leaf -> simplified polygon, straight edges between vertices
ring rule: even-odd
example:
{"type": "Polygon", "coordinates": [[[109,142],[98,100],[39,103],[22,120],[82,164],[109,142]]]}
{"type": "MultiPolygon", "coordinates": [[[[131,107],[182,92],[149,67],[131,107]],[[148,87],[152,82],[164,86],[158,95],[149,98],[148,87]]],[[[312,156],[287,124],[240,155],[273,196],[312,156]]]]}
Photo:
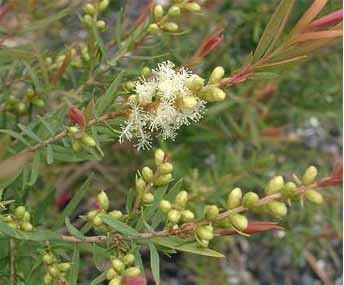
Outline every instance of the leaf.
{"type": "Polygon", "coordinates": [[[63,61],[61,66],[56,70],[51,79],[52,84],[57,84],[57,83],[62,77],[68,67],[71,62],[72,58],[72,53],[70,49],[66,54],[65,52],[65,57],[63,61]]]}
{"type": "Polygon", "coordinates": [[[79,248],[77,244],[75,244],[74,247],[73,255],[72,260],[72,264],[71,268],[69,272],[69,285],[76,285],[77,283],[79,270],[80,260],[80,253],[79,248]]]}
{"type": "Polygon", "coordinates": [[[2,161],[0,161],[0,170],[1,168],[0,175],[0,181],[16,176],[21,170],[29,161],[32,157],[34,153],[25,152],[27,153],[20,153],[6,160],[2,161]]]}
{"type": "Polygon", "coordinates": [[[94,112],[95,106],[94,98],[92,98],[89,102],[87,106],[85,111],[84,112],[86,124],[91,120],[92,120],[94,116],[94,112]]]}
{"type": "Polygon", "coordinates": [[[255,51],[253,58],[253,62],[257,61],[264,56],[267,52],[272,50],[275,44],[278,40],[280,36],[283,31],[288,18],[292,8],[295,0],[282,0],[275,11],[266,27],[255,51]]]}
{"type": "Polygon", "coordinates": [[[65,219],[65,224],[67,229],[70,234],[76,237],[81,240],[84,240],[85,238],[83,234],[75,227],[70,222],[70,220],[67,216],[65,219]]]}
{"type": "Polygon", "coordinates": [[[48,165],[54,164],[52,163],[54,162],[53,151],[52,146],[49,144],[48,143],[46,150],[46,160],[48,165]]]}
{"type": "Polygon", "coordinates": [[[273,62],[268,64],[260,65],[255,67],[255,70],[270,70],[282,67],[285,68],[286,68],[290,65],[304,61],[309,57],[305,55],[303,56],[301,56],[277,62],[273,62]]]}
{"type": "Polygon", "coordinates": [[[28,184],[31,186],[35,184],[39,175],[40,159],[40,151],[36,151],[35,155],[33,160],[31,173],[30,176],[30,180],[28,184]]]}
{"type": "Polygon", "coordinates": [[[61,214],[59,218],[56,223],[56,227],[60,227],[64,222],[66,217],[68,217],[75,209],[83,198],[89,188],[90,181],[91,181],[93,177],[93,173],[82,185],[77,191],[74,195],[72,199],[65,208],[61,214]]]}
{"type": "Polygon", "coordinates": [[[30,143],[22,136],[18,133],[15,132],[11,130],[4,129],[0,129],[0,133],[4,133],[10,135],[10,136],[15,138],[19,141],[21,141],[24,145],[29,146],[30,146],[30,143]]]}
{"type": "Polygon", "coordinates": [[[106,216],[103,216],[103,222],[104,222],[116,231],[117,231],[127,236],[131,236],[139,234],[138,233],[135,229],[129,226],[128,225],[117,220],[108,215],[104,215],[106,216]]]}
{"type": "Polygon", "coordinates": [[[106,272],[104,272],[101,274],[90,283],[90,285],[95,285],[100,283],[105,280],[106,280],[106,272]]]}
{"type": "Polygon", "coordinates": [[[151,268],[153,276],[154,279],[156,284],[159,285],[160,281],[160,268],[159,255],[158,251],[154,245],[153,243],[149,243],[150,257],[151,268]]]}
{"type": "Polygon", "coordinates": [[[40,143],[41,141],[42,143],[42,139],[37,136],[33,131],[23,125],[19,123],[18,126],[22,131],[25,135],[36,141],[40,143]]]}
{"type": "Polygon", "coordinates": [[[97,116],[102,115],[108,108],[112,103],[116,95],[115,92],[116,92],[118,88],[120,83],[123,76],[123,72],[122,72],[120,73],[119,73],[115,80],[111,83],[110,87],[107,89],[106,93],[97,100],[96,105],[95,111],[97,116]]]}
{"type": "Polygon", "coordinates": [[[224,257],[224,255],[216,251],[206,248],[200,247],[200,246],[197,242],[191,241],[185,241],[185,240],[174,237],[171,237],[167,238],[155,238],[151,239],[151,241],[159,245],[174,249],[180,251],[188,252],[190,253],[207,256],[220,258],[224,257]]]}

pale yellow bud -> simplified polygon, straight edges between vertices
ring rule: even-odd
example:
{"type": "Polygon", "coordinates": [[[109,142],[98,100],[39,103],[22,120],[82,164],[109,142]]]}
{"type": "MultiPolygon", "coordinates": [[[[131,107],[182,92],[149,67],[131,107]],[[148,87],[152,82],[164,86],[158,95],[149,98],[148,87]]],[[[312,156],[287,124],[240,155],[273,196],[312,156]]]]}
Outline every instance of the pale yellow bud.
{"type": "Polygon", "coordinates": [[[155,152],[155,164],[158,166],[162,164],[164,162],[165,158],[165,154],[163,150],[159,149],[158,148],[155,152]]]}
{"type": "Polygon", "coordinates": [[[283,202],[277,201],[273,201],[269,203],[268,202],[267,206],[272,215],[278,218],[282,218],[286,216],[288,211],[286,206],[283,202]]]}
{"type": "Polygon", "coordinates": [[[247,228],[248,224],[248,220],[247,219],[244,215],[238,214],[234,214],[228,217],[230,222],[235,228],[239,230],[243,230],[247,228]]]}
{"type": "Polygon", "coordinates": [[[65,263],[59,263],[57,266],[60,271],[64,272],[69,271],[71,267],[71,263],[67,262],[63,262],[65,263]]]}
{"type": "Polygon", "coordinates": [[[181,11],[179,7],[174,5],[170,7],[168,11],[168,15],[174,17],[176,17],[180,15],[181,11]]]}
{"type": "Polygon", "coordinates": [[[200,240],[209,240],[213,239],[214,236],[213,231],[213,227],[211,225],[207,225],[205,226],[200,226],[196,229],[196,233],[200,240]]]}
{"type": "Polygon", "coordinates": [[[215,205],[207,205],[204,209],[204,214],[206,219],[208,220],[212,220],[216,219],[216,218],[219,214],[219,208],[215,205]]]}
{"type": "Polygon", "coordinates": [[[60,272],[56,266],[54,265],[50,266],[49,265],[48,270],[49,274],[53,277],[56,278],[60,277],[60,272]]]}
{"type": "Polygon", "coordinates": [[[88,27],[92,27],[93,23],[93,21],[92,16],[91,16],[88,14],[87,14],[83,16],[83,20],[84,24],[88,27]]]}
{"type": "Polygon", "coordinates": [[[98,7],[98,11],[102,12],[102,11],[106,10],[109,5],[109,0],[103,0],[98,4],[97,9],[98,7]]]}
{"type": "Polygon", "coordinates": [[[201,6],[198,3],[194,2],[191,2],[184,4],[183,8],[188,11],[193,12],[199,12],[201,10],[201,6]]]}
{"type": "Polygon", "coordinates": [[[308,185],[314,182],[315,179],[318,173],[318,171],[316,167],[315,166],[311,166],[307,168],[303,176],[302,177],[302,182],[304,185],[308,185]]]}
{"type": "Polygon", "coordinates": [[[80,143],[77,141],[73,141],[72,144],[72,148],[74,152],[78,152],[80,151],[82,147],[80,143]]]}
{"type": "Polygon", "coordinates": [[[201,90],[204,86],[205,84],[205,80],[201,77],[195,74],[188,79],[187,83],[187,87],[193,92],[197,92],[201,90]]]}
{"type": "Polygon", "coordinates": [[[225,71],[223,67],[221,66],[219,66],[215,68],[212,72],[209,79],[208,83],[211,84],[215,84],[219,82],[223,77],[225,73],[225,71]]]}
{"type": "Polygon", "coordinates": [[[121,285],[122,281],[120,276],[117,276],[112,279],[111,280],[108,285],[121,285]]]}
{"type": "Polygon", "coordinates": [[[163,186],[169,183],[172,179],[172,175],[170,174],[160,175],[154,182],[154,185],[159,186],[163,186]]]}
{"type": "Polygon", "coordinates": [[[164,16],[164,10],[162,6],[160,5],[156,5],[154,8],[153,15],[154,13],[154,18],[157,22],[158,21],[164,16]]]}
{"type": "Polygon", "coordinates": [[[174,209],[173,209],[168,212],[167,218],[171,223],[176,224],[178,223],[181,217],[181,212],[178,211],[174,209]]]}
{"type": "Polygon", "coordinates": [[[254,192],[247,192],[243,197],[242,202],[243,206],[249,209],[256,207],[259,200],[259,196],[254,192]]]}
{"type": "Polygon", "coordinates": [[[117,210],[114,210],[110,212],[109,215],[115,219],[119,220],[120,219],[121,219],[123,215],[121,211],[117,210]]]}
{"type": "Polygon", "coordinates": [[[265,193],[268,195],[281,191],[284,186],[284,180],[282,176],[275,176],[268,182],[265,188],[265,193]]]}
{"type": "Polygon", "coordinates": [[[109,200],[107,194],[103,191],[101,191],[97,196],[97,198],[96,199],[98,204],[100,208],[106,211],[109,207],[109,200]]]}
{"type": "Polygon", "coordinates": [[[195,106],[196,107],[198,103],[197,97],[196,99],[194,96],[186,96],[184,97],[179,99],[178,102],[178,106],[182,111],[186,112],[194,110],[195,106]]]}
{"type": "Polygon", "coordinates": [[[111,280],[113,279],[118,275],[116,271],[112,268],[111,268],[107,270],[106,274],[106,278],[107,280],[111,280]]]}
{"type": "Polygon", "coordinates": [[[156,34],[160,29],[158,25],[154,23],[152,24],[150,24],[148,28],[148,32],[151,34],[156,34]]]}
{"type": "Polygon", "coordinates": [[[137,178],[136,181],[136,189],[139,193],[140,192],[144,190],[146,186],[146,182],[141,178],[137,178]]]}
{"type": "Polygon", "coordinates": [[[289,198],[291,199],[296,197],[297,193],[297,187],[295,183],[293,182],[287,182],[284,187],[281,191],[282,195],[287,198],[289,198]]]}
{"type": "Polygon", "coordinates": [[[145,204],[149,204],[153,203],[154,199],[154,195],[151,193],[144,193],[143,198],[142,196],[142,200],[145,204]]]}
{"type": "Polygon", "coordinates": [[[139,267],[133,266],[135,267],[130,267],[128,268],[124,271],[124,275],[127,276],[133,277],[138,276],[140,275],[141,271],[139,267]]]}
{"type": "Polygon", "coordinates": [[[239,207],[241,203],[242,196],[242,192],[240,188],[234,188],[229,194],[227,200],[227,209],[231,209],[239,207]]]}
{"type": "Polygon", "coordinates": [[[159,206],[161,210],[163,213],[167,213],[171,210],[172,206],[170,202],[166,200],[161,200],[159,206]]]}
{"type": "Polygon", "coordinates": [[[120,259],[116,258],[112,260],[112,268],[118,273],[122,273],[124,271],[125,267],[124,263],[120,260],[120,259]]]}
{"type": "Polygon", "coordinates": [[[152,72],[150,68],[146,66],[144,67],[143,68],[141,72],[141,74],[143,77],[147,77],[146,78],[150,76],[152,72]]]}
{"type": "Polygon", "coordinates": [[[96,142],[92,137],[88,135],[84,135],[81,139],[84,145],[85,143],[85,145],[90,147],[94,147],[96,146],[96,142]]]}
{"type": "Polygon", "coordinates": [[[102,31],[106,29],[106,22],[102,20],[98,20],[96,23],[96,27],[100,30],[102,30],[102,31]]]}
{"type": "Polygon", "coordinates": [[[195,217],[193,212],[189,210],[183,210],[181,214],[181,220],[184,222],[189,222],[193,220],[194,218],[195,217]]]}
{"type": "Polygon", "coordinates": [[[144,167],[141,172],[143,179],[147,182],[151,182],[154,176],[154,174],[151,168],[147,167],[144,167]]]}
{"type": "Polygon", "coordinates": [[[319,205],[323,203],[323,196],[318,192],[314,190],[310,189],[308,190],[306,190],[304,194],[305,198],[312,203],[319,205]]]}
{"type": "Polygon", "coordinates": [[[84,12],[88,14],[93,15],[96,13],[96,9],[95,9],[94,5],[93,5],[89,3],[87,4],[85,4],[83,8],[84,12]]]}
{"type": "Polygon", "coordinates": [[[125,265],[129,265],[133,264],[135,260],[135,256],[132,254],[128,254],[124,256],[122,260],[123,261],[125,265]]]}
{"type": "Polygon", "coordinates": [[[15,210],[15,217],[18,219],[23,219],[24,215],[25,215],[26,209],[24,206],[18,206],[15,210]]]}
{"type": "Polygon", "coordinates": [[[92,221],[95,226],[101,226],[103,224],[102,215],[98,214],[94,217],[93,221],[92,221]]]}
{"type": "Polygon", "coordinates": [[[53,282],[53,278],[50,274],[46,273],[48,274],[45,274],[43,281],[44,281],[44,284],[48,285],[52,283],[53,282]]]}
{"type": "Polygon", "coordinates": [[[75,134],[79,132],[79,128],[75,126],[72,126],[68,128],[68,132],[71,134],[75,134]]]}
{"type": "Polygon", "coordinates": [[[174,203],[177,208],[183,208],[185,207],[188,200],[188,193],[185,191],[181,191],[176,195],[174,203]]]}
{"type": "Polygon", "coordinates": [[[173,170],[173,165],[171,163],[167,162],[163,163],[158,167],[159,174],[160,173],[161,174],[168,174],[172,172],[173,170]]]}
{"type": "Polygon", "coordinates": [[[221,89],[217,87],[213,86],[207,86],[209,87],[204,87],[199,94],[200,97],[208,102],[219,102],[225,100],[226,97],[226,93],[221,89]]]}
{"type": "Polygon", "coordinates": [[[87,215],[87,219],[91,222],[93,222],[94,219],[98,213],[98,211],[96,210],[92,210],[88,212],[87,215]]]}
{"type": "Polygon", "coordinates": [[[163,29],[169,32],[174,32],[178,31],[178,25],[176,23],[172,22],[167,22],[163,24],[163,29]]]}

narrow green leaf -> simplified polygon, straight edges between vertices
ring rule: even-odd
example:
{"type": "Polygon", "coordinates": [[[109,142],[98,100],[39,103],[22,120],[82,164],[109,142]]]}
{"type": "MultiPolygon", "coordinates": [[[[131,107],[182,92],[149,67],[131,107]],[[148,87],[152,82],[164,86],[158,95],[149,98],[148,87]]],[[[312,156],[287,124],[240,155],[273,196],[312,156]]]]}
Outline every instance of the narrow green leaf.
{"type": "Polygon", "coordinates": [[[0,133],[2,133],[10,135],[10,136],[15,138],[19,141],[23,143],[24,145],[29,146],[30,146],[30,143],[21,135],[20,134],[8,129],[0,129],[0,133]]]}
{"type": "Polygon", "coordinates": [[[84,240],[85,238],[83,234],[75,227],[71,223],[69,218],[67,216],[65,219],[65,224],[67,229],[70,234],[76,237],[81,240],[84,240]]]}
{"type": "Polygon", "coordinates": [[[106,272],[104,272],[101,274],[90,283],[90,285],[94,285],[99,284],[106,279],[106,272]]]}
{"type": "Polygon", "coordinates": [[[154,280],[155,280],[156,285],[159,285],[160,283],[160,268],[159,255],[158,251],[154,245],[153,243],[149,243],[150,257],[151,268],[154,280]]]}
{"type": "Polygon", "coordinates": [[[41,141],[42,143],[42,139],[37,136],[33,131],[23,125],[19,123],[18,126],[22,131],[25,135],[36,141],[40,143],[41,141]]]}
{"type": "Polygon", "coordinates": [[[31,169],[30,179],[28,184],[31,186],[35,184],[39,175],[39,171],[41,160],[41,158],[40,151],[36,151],[32,164],[32,171],[31,169]]]}
{"type": "Polygon", "coordinates": [[[135,229],[129,226],[128,225],[117,220],[108,215],[106,215],[103,217],[103,221],[112,228],[117,231],[125,235],[130,236],[137,235],[138,233],[135,229]]]}
{"type": "Polygon", "coordinates": [[[74,247],[73,255],[72,260],[72,264],[71,268],[69,272],[69,285],[76,285],[77,283],[79,270],[80,258],[80,253],[79,248],[77,244],[75,244],[74,247]]]}
{"type": "Polygon", "coordinates": [[[116,96],[116,92],[121,82],[121,80],[123,76],[123,72],[121,72],[111,84],[104,95],[99,98],[96,103],[96,109],[95,107],[96,115],[98,116],[104,113],[111,104],[112,104],[113,100],[116,96]]]}
{"type": "Polygon", "coordinates": [[[52,147],[49,143],[49,145],[47,145],[46,152],[46,160],[48,165],[54,164],[52,163],[54,162],[53,151],[52,147]]]}

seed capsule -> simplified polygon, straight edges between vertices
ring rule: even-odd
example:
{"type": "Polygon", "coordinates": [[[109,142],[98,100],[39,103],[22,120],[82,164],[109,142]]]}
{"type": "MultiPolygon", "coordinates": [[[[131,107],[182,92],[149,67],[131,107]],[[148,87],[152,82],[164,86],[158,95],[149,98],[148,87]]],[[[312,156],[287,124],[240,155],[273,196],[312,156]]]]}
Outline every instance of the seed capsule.
{"type": "Polygon", "coordinates": [[[240,188],[234,188],[229,194],[227,200],[227,209],[231,209],[239,207],[241,203],[242,196],[242,192],[240,188]]]}
{"type": "Polygon", "coordinates": [[[135,256],[132,254],[128,254],[124,256],[122,260],[123,261],[125,265],[129,265],[133,264],[135,260],[135,256]]]}
{"type": "Polygon", "coordinates": [[[319,205],[323,203],[323,196],[318,192],[314,190],[310,189],[311,190],[306,190],[304,194],[305,198],[309,201],[315,204],[319,205]]]}
{"type": "Polygon", "coordinates": [[[189,210],[183,210],[181,214],[181,220],[184,222],[189,222],[193,220],[194,218],[195,217],[193,212],[189,210]]]}
{"type": "Polygon", "coordinates": [[[147,167],[144,167],[141,172],[142,174],[143,179],[147,182],[148,182],[152,181],[154,174],[151,168],[147,167]]]}
{"type": "Polygon", "coordinates": [[[167,162],[166,162],[164,163],[163,163],[158,167],[159,173],[164,174],[168,174],[172,172],[173,170],[173,165],[171,163],[167,162]]]}
{"type": "Polygon", "coordinates": [[[97,198],[96,199],[98,204],[101,209],[106,211],[109,207],[109,200],[107,194],[103,191],[101,191],[97,196],[97,198]]]}
{"type": "Polygon", "coordinates": [[[213,239],[214,235],[213,234],[213,227],[211,225],[207,225],[205,226],[199,226],[196,231],[196,233],[200,240],[209,240],[213,239]]]}
{"type": "Polygon", "coordinates": [[[112,262],[112,266],[114,270],[118,273],[122,273],[124,271],[125,267],[124,263],[119,259],[117,258],[115,259],[113,259],[112,262]]]}
{"type": "Polygon", "coordinates": [[[176,195],[175,199],[175,203],[174,201],[175,206],[179,208],[183,208],[185,207],[188,200],[188,193],[185,191],[181,191],[176,195]]]}
{"type": "Polygon", "coordinates": [[[170,174],[160,175],[154,182],[154,185],[158,186],[162,186],[168,184],[172,179],[172,175],[170,174]]]}
{"type": "Polygon", "coordinates": [[[216,219],[216,218],[219,214],[219,208],[215,205],[207,205],[204,209],[204,214],[206,219],[208,220],[212,220],[216,219]]]}
{"type": "Polygon", "coordinates": [[[223,77],[225,73],[225,71],[223,67],[221,66],[219,66],[215,68],[212,72],[209,79],[208,83],[210,84],[214,84],[219,82],[223,77]]]}
{"type": "Polygon", "coordinates": [[[172,207],[170,202],[166,200],[161,200],[159,206],[162,212],[164,213],[168,213],[171,209],[172,207]]]}
{"type": "Polygon", "coordinates": [[[140,275],[141,271],[139,267],[133,266],[135,267],[130,267],[124,271],[124,275],[127,276],[133,277],[138,276],[140,275]]]}
{"type": "Polygon", "coordinates": [[[247,192],[243,197],[242,202],[243,206],[249,209],[256,207],[259,200],[259,196],[254,192],[247,192]]]}
{"type": "Polygon", "coordinates": [[[318,173],[318,171],[316,167],[315,166],[311,166],[307,168],[303,176],[302,177],[302,182],[304,185],[308,185],[314,182],[315,179],[318,173]]]}
{"type": "Polygon", "coordinates": [[[269,203],[268,204],[267,206],[272,215],[278,218],[282,218],[286,216],[288,211],[286,206],[283,202],[277,201],[273,201],[269,203]]]}
{"type": "Polygon", "coordinates": [[[181,217],[181,212],[178,211],[174,209],[173,209],[168,212],[167,218],[171,223],[176,224],[178,223],[181,217]]]}
{"type": "Polygon", "coordinates": [[[229,217],[230,224],[231,223],[236,229],[241,230],[243,230],[247,228],[248,224],[248,220],[247,219],[244,215],[238,214],[234,214],[229,217]]]}

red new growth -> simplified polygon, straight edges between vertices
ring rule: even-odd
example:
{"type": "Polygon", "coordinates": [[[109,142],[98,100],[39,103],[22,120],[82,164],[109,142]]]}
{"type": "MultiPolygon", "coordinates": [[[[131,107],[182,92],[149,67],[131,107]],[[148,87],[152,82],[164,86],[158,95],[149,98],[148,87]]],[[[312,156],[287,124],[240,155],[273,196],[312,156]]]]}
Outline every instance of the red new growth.
{"type": "Polygon", "coordinates": [[[82,111],[77,108],[78,107],[72,106],[71,106],[68,111],[68,116],[71,121],[76,124],[80,126],[80,127],[84,127],[85,125],[85,117],[82,111]]]}
{"type": "Polygon", "coordinates": [[[136,277],[134,277],[124,276],[122,279],[122,284],[125,285],[146,285],[146,280],[145,278],[140,276],[136,277]]]}
{"type": "Polygon", "coordinates": [[[223,39],[224,38],[222,32],[223,32],[222,28],[221,30],[217,30],[217,31],[207,38],[202,42],[200,47],[196,53],[197,57],[203,58],[204,57],[211,53],[218,45],[222,43],[223,39]]]}

